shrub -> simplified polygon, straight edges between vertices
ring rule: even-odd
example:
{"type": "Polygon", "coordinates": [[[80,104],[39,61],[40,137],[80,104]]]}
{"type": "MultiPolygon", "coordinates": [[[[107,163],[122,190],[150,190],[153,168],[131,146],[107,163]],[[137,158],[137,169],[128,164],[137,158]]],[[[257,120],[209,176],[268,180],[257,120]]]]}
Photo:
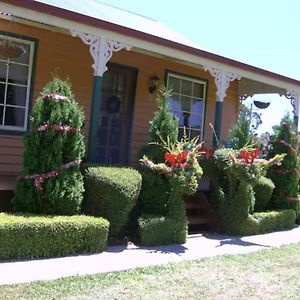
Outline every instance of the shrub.
{"type": "Polygon", "coordinates": [[[107,246],[107,239],[109,226],[109,222],[105,219],[86,216],[58,216],[48,217],[28,215],[11,215],[0,213],[0,259],[29,259],[41,257],[51,257],[64,256],[77,253],[93,253],[101,251],[107,246]]]}
{"type": "Polygon", "coordinates": [[[71,88],[71,84],[58,78],[54,78],[54,80],[46,85],[41,94],[36,101],[31,118],[31,126],[32,130],[24,136],[25,149],[22,176],[16,185],[15,196],[13,200],[13,205],[14,211],[42,214],[51,214],[70,215],[78,213],[80,211],[83,194],[83,180],[79,168],[80,161],[85,152],[84,139],[83,135],[80,131],[83,124],[84,118],[82,110],[76,102],[71,88]]]}
{"type": "Polygon", "coordinates": [[[153,172],[153,171],[143,167],[142,175],[143,179],[142,182],[142,186],[140,194],[138,201],[139,210],[144,214],[166,215],[167,211],[167,207],[170,196],[171,187],[168,179],[163,175],[158,174],[153,172]]]}
{"type": "Polygon", "coordinates": [[[122,230],[128,221],[128,216],[136,203],[140,192],[142,178],[138,171],[133,169],[112,167],[89,166],[87,165],[84,170],[85,193],[83,203],[83,212],[92,215],[105,217],[110,223],[110,235],[118,235],[122,230]]]}
{"type": "MultiPolygon", "coordinates": [[[[153,118],[149,123],[149,129],[150,143],[142,147],[139,151],[138,158],[142,159],[145,155],[156,163],[160,163],[165,161],[164,154],[166,151],[161,144],[162,140],[168,140],[172,143],[176,143],[178,136],[178,119],[175,118],[168,103],[168,100],[171,95],[171,91],[166,89],[162,88],[157,98],[157,106],[158,110],[154,114],[153,118]]],[[[163,176],[153,172],[146,167],[140,166],[140,172],[142,175],[142,189],[138,201],[138,208],[140,213],[147,214],[165,215],[167,212],[167,206],[170,196],[170,190],[171,188],[168,180],[163,176]]]]}
{"type": "Polygon", "coordinates": [[[296,215],[294,210],[288,209],[290,210],[274,211],[262,212],[258,212],[248,216],[244,221],[239,224],[239,226],[235,227],[233,232],[227,232],[237,235],[244,235],[242,236],[267,233],[275,231],[290,229],[295,226],[296,215]]]}
{"type": "MultiPolygon", "coordinates": [[[[243,230],[242,228],[246,228],[248,234],[256,234],[259,227],[255,227],[257,222],[253,214],[255,199],[253,188],[257,183],[258,179],[265,173],[267,167],[282,160],[283,156],[278,155],[268,161],[255,159],[255,152],[251,151],[247,151],[244,149],[239,152],[231,149],[220,149],[215,151],[213,158],[210,162],[202,165],[213,183],[213,190],[211,199],[212,205],[221,221],[225,232],[231,234],[242,234],[243,230]],[[238,155],[243,155],[243,158],[238,158],[238,155]]],[[[294,217],[289,221],[294,222],[294,217]]]]}
{"type": "Polygon", "coordinates": [[[150,215],[142,215],[139,219],[140,239],[141,237],[142,244],[146,246],[161,245],[177,243],[184,243],[186,239],[186,229],[184,229],[179,232],[175,229],[178,225],[174,219],[168,218],[164,216],[150,215]]]}
{"type": "Polygon", "coordinates": [[[268,154],[269,157],[279,153],[287,153],[280,166],[274,166],[270,168],[267,175],[273,182],[275,186],[275,189],[269,204],[269,209],[295,209],[298,221],[300,221],[300,203],[298,195],[299,185],[299,164],[297,156],[297,150],[298,136],[296,133],[296,129],[292,121],[288,117],[284,117],[279,126],[274,128],[274,135],[272,138],[273,141],[268,154]]]}
{"type": "Polygon", "coordinates": [[[259,212],[266,211],[267,209],[268,204],[271,198],[275,186],[271,179],[262,176],[260,177],[259,177],[256,184],[254,185],[255,201],[254,211],[259,212]]]}

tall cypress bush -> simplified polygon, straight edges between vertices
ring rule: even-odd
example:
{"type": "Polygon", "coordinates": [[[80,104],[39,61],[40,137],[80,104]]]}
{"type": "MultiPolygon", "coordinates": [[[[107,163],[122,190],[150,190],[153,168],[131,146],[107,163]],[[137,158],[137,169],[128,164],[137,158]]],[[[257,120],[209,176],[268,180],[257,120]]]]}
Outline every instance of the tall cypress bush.
{"type": "MultiPolygon", "coordinates": [[[[157,106],[158,108],[149,124],[150,143],[142,148],[140,151],[139,156],[141,158],[145,155],[151,160],[156,163],[160,163],[165,161],[164,154],[166,151],[162,145],[162,140],[166,141],[169,140],[171,144],[175,144],[178,139],[178,119],[175,118],[168,103],[168,100],[171,95],[171,91],[166,88],[162,88],[157,98],[157,106]]],[[[147,168],[142,167],[141,172],[143,179],[142,188],[139,199],[139,205],[142,212],[146,213],[165,214],[167,211],[167,205],[170,195],[171,188],[168,180],[163,176],[159,174],[156,174],[147,168]]]]}
{"type": "Polygon", "coordinates": [[[300,213],[300,204],[298,196],[299,182],[299,162],[297,158],[297,141],[298,137],[292,120],[288,117],[284,117],[281,122],[280,125],[274,128],[274,135],[272,138],[272,143],[269,151],[268,156],[271,157],[279,153],[287,153],[280,166],[274,166],[269,169],[267,176],[272,180],[275,185],[275,189],[269,204],[270,208],[289,209],[295,209],[297,217],[299,221],[300,213]]]}
{"type": "Polygon", "coordinates": [[[80,130],[83,125],[84,117],[82,110],[75,101],[70,82],[62,80],[56,77],[43,88],[42,92],[36,101],[31,118],[31,131],[24,135],[24,142],[25,148],[22,173],[15,190],[15,196],[13,200],[13,207],[15,211],[46,214],[64,214],[69,215],[78,213],[81,205],[83,190],[83,180],[79,168],[80,160],[85,153],[84,138],[80,130]]]}

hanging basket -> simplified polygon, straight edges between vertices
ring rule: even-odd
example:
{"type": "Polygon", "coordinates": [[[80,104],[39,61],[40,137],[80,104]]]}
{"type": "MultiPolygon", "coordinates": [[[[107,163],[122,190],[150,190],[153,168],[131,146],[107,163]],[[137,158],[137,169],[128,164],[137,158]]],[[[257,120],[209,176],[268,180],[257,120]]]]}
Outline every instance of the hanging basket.
{"type": "Polygon", "coordinates": [[[266,108],[271,104],[268,102],[254,101],[253,100],[254,105],[258,108],[260,109],[264,109],[266,108]]]}
{"type": "Polygon", "coordinates": [[[21,46],[9,40],[3,40],[5,39],[1,40],[0,41],[0,56],[7,58],[17,58],[21,56],[25,53],[25,49],[21,46]]]}

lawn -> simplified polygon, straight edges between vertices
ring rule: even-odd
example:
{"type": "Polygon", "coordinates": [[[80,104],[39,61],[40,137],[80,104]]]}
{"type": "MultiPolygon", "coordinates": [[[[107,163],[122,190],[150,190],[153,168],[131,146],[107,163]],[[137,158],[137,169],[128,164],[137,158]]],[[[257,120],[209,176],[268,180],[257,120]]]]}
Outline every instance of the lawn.
{"type": "Polygon", "coordinates": [[[73,277],[51,281],[0,287],[0,298],[4,300],[11,299],[102,299],[204,299],[299,299],[300,291],[299,275],[300,271],[300,244],[271,249],[246,255],[224,256],[156,267],[150,267],[124,272],[120,272],[80,277],[73,277]]]}

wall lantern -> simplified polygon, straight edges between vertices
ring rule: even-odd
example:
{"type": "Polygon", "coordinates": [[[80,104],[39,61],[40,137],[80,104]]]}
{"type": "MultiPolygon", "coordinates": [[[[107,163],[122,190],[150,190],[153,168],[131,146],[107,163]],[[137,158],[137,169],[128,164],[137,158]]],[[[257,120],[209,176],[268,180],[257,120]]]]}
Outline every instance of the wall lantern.
{"type": "Polygon", "coordinates": [[[153,94],[156,90],[158,86],[159,78],[156,74],[155,76],[150,77],[151,82],[151,86],[150,84],[148,91],[149,89],[149,93],[153,94]]]}
{"type": "Polygon", "coordinates": [[[25,50],[22,46],[15,43],[9,40],[4,39],[0,39],[0,56],[7,58],[17,58],[21,56],[25,53],[25,50]]]}

